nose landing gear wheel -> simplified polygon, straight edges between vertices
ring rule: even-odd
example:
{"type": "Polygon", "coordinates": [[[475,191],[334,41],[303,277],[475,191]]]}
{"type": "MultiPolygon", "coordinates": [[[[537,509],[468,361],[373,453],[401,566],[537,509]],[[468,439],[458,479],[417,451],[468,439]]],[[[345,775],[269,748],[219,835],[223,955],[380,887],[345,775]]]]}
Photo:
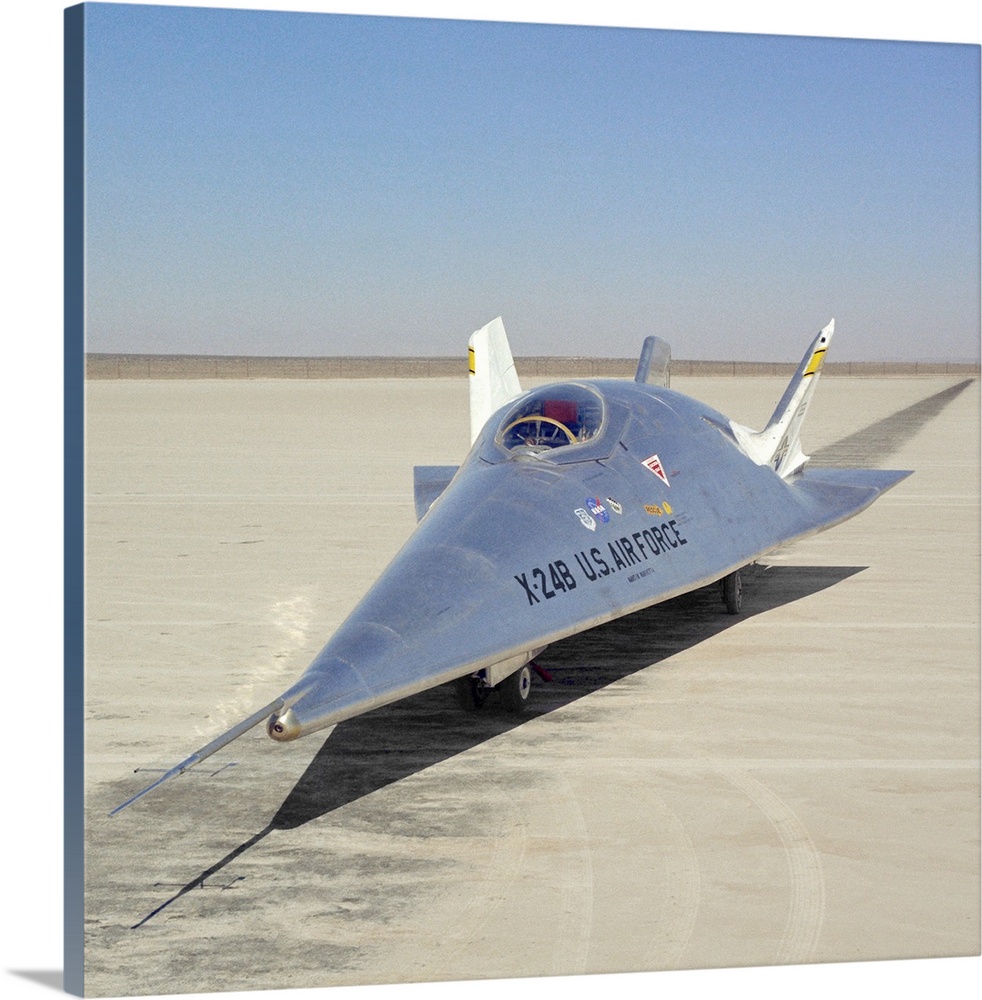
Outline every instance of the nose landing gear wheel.
{"type": "Polygon", "coordinates": [[[532,679],[532,673],[530,665],[526,664],[497,685],[504,708],[512,714],[522,714],[525,710],[529,698],[532,679]]]}

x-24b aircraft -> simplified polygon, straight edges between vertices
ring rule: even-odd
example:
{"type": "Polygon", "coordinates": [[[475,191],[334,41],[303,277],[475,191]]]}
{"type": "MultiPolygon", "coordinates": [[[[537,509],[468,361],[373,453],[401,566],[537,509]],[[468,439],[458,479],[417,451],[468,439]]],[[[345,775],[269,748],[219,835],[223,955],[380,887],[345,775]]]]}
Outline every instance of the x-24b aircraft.
{"type": "Polygon", "coordinates": [[[530,694],[532,659],[551,642],[719,580],[729,612],[740,609],[740,569],[779,546],[830,527],[858,513],[911,473],[905,471],[808,469],[798,436],[834,330],[832,321],[814,339],[765,428],[755,432],[669,387],[670,348],[655,336],[646,339],[634,379],[570,380],[522,393],[501,318],[474,333],[469,342],[471,450],[459,467],[416,467],[415,476],[416,529],[395,558],[295,684],[250,717],[206,745],[113,811],[118,812],[163,782],[186,771],[264,720],[273,740],[287,742],[436,685],[455,682],[464,704],[475,708],[494,687],[510,709],[521,710],[530,694]]]}

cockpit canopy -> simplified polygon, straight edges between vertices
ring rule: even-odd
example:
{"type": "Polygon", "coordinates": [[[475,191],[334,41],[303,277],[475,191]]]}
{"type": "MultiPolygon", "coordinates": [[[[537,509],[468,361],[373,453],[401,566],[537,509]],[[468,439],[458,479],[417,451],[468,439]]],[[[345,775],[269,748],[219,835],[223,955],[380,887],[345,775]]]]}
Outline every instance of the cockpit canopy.
{"type": "Polygon", "coordinates": [[[599,433],[604,420],[604,400],[595,390],[576,383],[561,383],[543,387],[525,394],[506,413],[500,423],[495,442],[517,455],[545,455],[554,449],[573,446],[589,441],[599,433]]]}

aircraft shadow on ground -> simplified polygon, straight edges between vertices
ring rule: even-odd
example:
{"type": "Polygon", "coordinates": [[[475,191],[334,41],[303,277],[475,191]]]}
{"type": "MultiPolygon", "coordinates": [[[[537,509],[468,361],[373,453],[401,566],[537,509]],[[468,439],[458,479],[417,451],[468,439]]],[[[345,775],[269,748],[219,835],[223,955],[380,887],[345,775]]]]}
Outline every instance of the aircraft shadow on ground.
{"type": "Polygon", "coordinates": [[[579,699],[721,633],[753,615],[785,605],[830,587],[861,571],[865,567],[778,567],[759,565],[745,571],[744,606],[740,616],[727,615],[715,584],[556,642],[536,659],[552,677],[548,683],[536,676],[527,712],[519,716],[506,713],[494,693],[477,713],[461,710],[450,686],[437,687],[337,725],[270,823],[274,829],[292,829],[579,699]]]}
{"type": "MultiPolygon", "coordinates": [[[[551,646],[537,661],[555,678],[548,685],[537,679],[528,714],[518,717],[503,712],[494,695],[478,713],[462,712],[449,687],[436,688],[337,725],[270,823],[273,829],[295,828],[392,783],[460,753],[545,713],[559,708],[713,636],[751,616],[812,595],[860,571],[861,567],[768,567],[761,565],[747,573],[742,616],[725,615],[715,586],[693,592],[576,635],[551,646]]],[[[871,467],[897,451],[974,382],[967,378],[814,453],[814,465],[871,467]]]]}
{"type": "Polygon", "coordinates": [[[195,877],[131,928],[139,928],[192,889],[196,888],[276,830],[295,829],[367,795],[582,698],[640,670],[656,666],[670,656],[720,634],[755,615],[786,605],[829,588],[867,568],[856,566],[769,566],[761,563],[744,570],[743,609],[739,616],[727,615],[716,584],[609,622],[551,645],[536,661],[553,677],[548,683],[537,677],[526,714],[507,714],[493,694],[477,713],[461,710],[450,686],[437,687],[341,723],[333,731],[267,826],[195,877]]]}
{"type": "Polygon", "coordinates": [[[884,462],[910,440],[977,379],[966,379],[905,408],[823,448],[814,451],[811,456],[811,466],[861,468],[882,467],[884,462]]]}
{"type": "MultiPolygon", "coordinates": [[[[493,738],[547,711],[552,711],[727,629],[748,616],[792,602],[829,587],[859,571],[858,567],[755,567],[748,576],[742,616],[724,614],[715,586],[690,593],[568,638],[550,647],[537,661],[555,678],[551,684],[537,683],[532,696],[541,703],[519,718],[503,712],[494,695],[479,713],[464,713],[457,705],[452,691],[446,687],[433,689],[337,725],[271,822],[272,828],[295,828],[361,797],[493,738]]],[[[974,382],[967,378],[818,451],[813,457],[815,465],[870,465],[892,455],[974,382]]]]}
{"type": "MultiPolygon", "coordinates": [[[[725,615],[715,586],[687,594],[553,644],[537,661],[552,674],[553,682],[533,688],[533,698],[541,694],[538,707],[519,717],[508,715],[493,698],[477,713],[463,713],[448,687],[436,688],[337,725],[267,826],[229,852],[134,925],[140,927],[186,893],[194,889],[274,831],[297,828],[354,801],[574,701],[716,635],[750,617],[822,591],[861,571],[864,567],[779,567],[758,565],[747,574],[742,615],[725,615]]],[[[975,381],[968,378],[813,453],[814,466],[879,467],[975,381]]]]}

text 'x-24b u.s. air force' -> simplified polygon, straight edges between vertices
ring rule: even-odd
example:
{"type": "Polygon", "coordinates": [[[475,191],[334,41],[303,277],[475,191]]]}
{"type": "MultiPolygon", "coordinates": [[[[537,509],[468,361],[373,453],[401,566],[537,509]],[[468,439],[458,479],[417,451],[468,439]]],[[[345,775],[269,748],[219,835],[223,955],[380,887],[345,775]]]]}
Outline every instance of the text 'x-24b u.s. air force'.
{"type": "Polygon", "coordinates": [[[264,720],[271,738],[284,743],[434,686],[454,681],[466,707],[477,707],[495,687],[508,708],[521,710],[530,692],[533,656],[559,639],[719,580],[729,612],[740,610],[740,569],[784,543],[821,531],[858,513],[910,473],[878,470],[806,469],[798,436],[834,330],[832,322],[815,337],[765,429],[755,433],[668,386],[669,346],[653,336],[646,339],[634,380],[599,379],[563,381],[522,393],[500,317],[472,335],[469,348],[472,448],[460,467],[418,467],[415,472],[416,529],[395,558],[299,679],[272,702],[180,763],[113,812],[200,762],[264,720]]]}

